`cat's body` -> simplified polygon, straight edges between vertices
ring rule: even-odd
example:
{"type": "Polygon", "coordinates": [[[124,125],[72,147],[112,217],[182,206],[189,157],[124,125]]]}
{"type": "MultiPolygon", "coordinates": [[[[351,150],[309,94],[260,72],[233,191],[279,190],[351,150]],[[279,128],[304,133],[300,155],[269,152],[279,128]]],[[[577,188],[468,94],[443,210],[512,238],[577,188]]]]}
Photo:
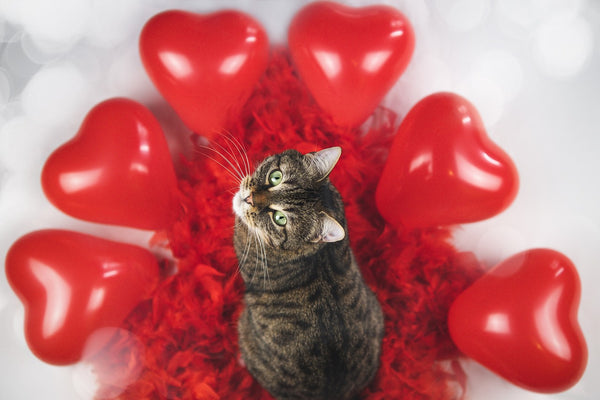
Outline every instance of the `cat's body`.
{"type": "Polygon", "coordinates": [[[246,288],[244,300],[245,308],[239,320],[239,342],[244,362],[251,374],[277,399],[352,399],[373,379],[378,367],[383,331],[383,318],[380,306],[374,294],[365,284],[349,244],[342,199],[327,177],[340,156],[339,147],[303,156],[292,150],[269,158],[261,164],[253,175],[245,178],[234,200],[236,219],[234,242],[246,288]]]}

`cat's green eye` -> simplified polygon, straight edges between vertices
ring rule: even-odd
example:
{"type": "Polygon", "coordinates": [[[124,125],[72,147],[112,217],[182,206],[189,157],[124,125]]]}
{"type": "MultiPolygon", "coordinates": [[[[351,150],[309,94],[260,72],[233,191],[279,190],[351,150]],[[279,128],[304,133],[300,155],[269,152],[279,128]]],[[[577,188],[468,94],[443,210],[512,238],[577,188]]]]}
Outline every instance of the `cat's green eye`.
{"type": "Polygon", "coordinates": [[[277,186],[281,183],[283,179],[283,175],[281,171],[279,170],[274,170],[269,174],[268,179],[269,183],[273,186],[277,186]]]}
{"type": "Polygon", "coordinates": [[[274,222],[278,225],[283,227],[284,226],[287,224],[287,218],[284,213],[278,210],[277,210],[273,212],[273,216],[272,217],[274,222]]]}

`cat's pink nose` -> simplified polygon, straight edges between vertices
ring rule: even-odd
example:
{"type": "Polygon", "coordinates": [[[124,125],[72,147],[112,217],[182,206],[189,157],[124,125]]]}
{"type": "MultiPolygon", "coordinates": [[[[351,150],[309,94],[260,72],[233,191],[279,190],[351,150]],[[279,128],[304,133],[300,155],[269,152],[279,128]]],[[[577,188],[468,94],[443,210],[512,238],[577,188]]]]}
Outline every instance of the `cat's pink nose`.
{"type": "Polygon", "coordinates": [[[253,202],[253,197],[251,193],[249,196],[244,199],[244,203],[245,202],[250,205],[254,205],[253,202]]]}

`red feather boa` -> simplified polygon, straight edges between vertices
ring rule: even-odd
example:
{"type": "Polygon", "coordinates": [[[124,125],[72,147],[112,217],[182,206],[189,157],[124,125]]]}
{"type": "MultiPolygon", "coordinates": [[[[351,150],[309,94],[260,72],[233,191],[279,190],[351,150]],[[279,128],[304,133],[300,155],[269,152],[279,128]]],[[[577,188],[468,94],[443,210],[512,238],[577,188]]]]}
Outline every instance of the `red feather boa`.
{"type": "MultiPolygon", "coordinates": [[[[447,312],[453,299],[481,274],[481,269],[472,255],[458,252],[449,242],[449,229],[433,229],[425,231],[397,232],[385,224],[375,208],[374,193],[395,130],[396,114],[389,110],[377,109],[367,131],[337,127],[316,105],[293,69],[285,51],[274,51],[268,68],[231,133],[246,147],[250,159],[256,163],[266,156],[292,147],[304,152],[332,146],[341,146],[344,154],[330,177],[345,200],[351,242],[367,282],[376,292],[385,313],[386,329],[379,373],[364,395],[364,399],[451,399],[460,397],[464,387],[464,374],[455,360],[458,352],[449,338],[446,325],[447,312]]],[[[155,237],[156,243],[165,238],[176,260],[177,272],[165,278],[152,298],[137,308],[124,323],[121,332],[94,361],[100,382],[97,398],[144,399],[271,399],[239,362],[236,325],[242,305],[243,283],[237,271],[238,266],[232,244],[233,218],[231,203],[235,182],[218,164],[199,153],[194,159],[185,161],[187,170],[179,178],[182,215],[170,230],[155,237]]],[[[224,136],[221,144],[228,146],[224,136]]]]}

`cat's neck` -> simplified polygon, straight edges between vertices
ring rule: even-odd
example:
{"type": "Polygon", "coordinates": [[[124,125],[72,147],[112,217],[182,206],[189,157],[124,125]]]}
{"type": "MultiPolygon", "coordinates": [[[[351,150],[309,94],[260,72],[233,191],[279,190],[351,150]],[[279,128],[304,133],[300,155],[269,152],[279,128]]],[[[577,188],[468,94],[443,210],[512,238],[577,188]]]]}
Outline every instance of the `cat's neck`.
{"type": "Polygon", "coordinates": [[[343,277],[347,272],[356,267],[348,241],[346,239],[339,242],[324,244],[319,247],[317,251],[310,254],[292,255],[275,250],[267,253],[266,264],[259,258],[248,256],[250,258],[240,270],[245,283],[247,293],[266,293],[277,294],[300,288],[312,281],[329,276],[343,277]]]}

